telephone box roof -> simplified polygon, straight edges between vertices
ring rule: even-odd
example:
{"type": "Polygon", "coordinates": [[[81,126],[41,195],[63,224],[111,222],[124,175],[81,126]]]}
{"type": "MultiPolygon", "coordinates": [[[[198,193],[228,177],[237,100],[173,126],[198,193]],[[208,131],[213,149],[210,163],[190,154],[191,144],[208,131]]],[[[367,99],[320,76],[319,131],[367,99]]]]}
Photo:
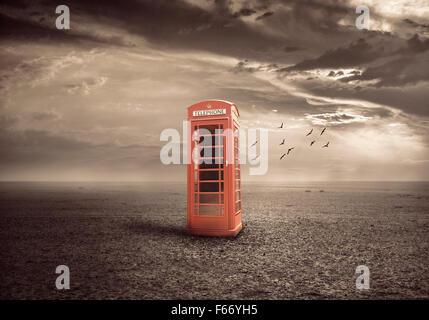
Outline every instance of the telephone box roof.
{"type": "Polygon", "coordinates": [[[235,110],[237,114],[237,116],[240,116],[240,112],[238,110],[237,106],[233,103],[228,101],[222,100],[210,99],[212,100],[206,100],[198,102],[188,107],[188,115],[192,117],[192,112],[196,110],[202,110],[211,109],[226,108],[227,110],[227,114],[231,114],[231,109],[235,110]]]}

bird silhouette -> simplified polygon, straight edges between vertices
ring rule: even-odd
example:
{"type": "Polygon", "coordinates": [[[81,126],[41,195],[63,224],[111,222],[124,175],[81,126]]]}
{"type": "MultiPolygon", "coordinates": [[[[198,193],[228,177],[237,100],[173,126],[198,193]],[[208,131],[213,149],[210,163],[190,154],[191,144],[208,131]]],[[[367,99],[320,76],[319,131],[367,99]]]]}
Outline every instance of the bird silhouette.
{"type": "Polygon", "coordinates": [[[283,154],[280,158],[281,161],[286,154],[283,154]]]}
{"type": "Polygon", "coordinates": [[[287,156],[290,152],[291,151],[296,147],[291,147],[293,148],[289,148],[287,152],[287,156]]]}
{"type": "Polygon", "coordinates": [[[324,147],[328,147],[329,145],[329,141],[323,146],[324,147]]]}
{"type": "Polygon", "coordinates": [[[284,145],[285,141],[285,139],[283,139],[283,140],[280,144],[280,145],[284,145]]]}
{"type": "Polygon", "coordinates": [[[313,140],[310,145],[311,146],[317,141],[313,140]]]}
{"type": "Polygon", "coordinates": [[[256,142],[254,142],[251,146],[251,147],[255,146],[258,142],[257,140],[256,142]]]}
{"type": "Polygon", "coordinates": [[[321,135],[325,132],[326,128],[326,127],[321,131],[320,135],[321,135]]]}
{"type": "Polygon", "coordinates": [[[313,130],[312,128],[311,131],[305,136],[310,136],[308,135],[312,134],[313,130]]]}
{"type": "Polygon", "coordinates": [[[283,121],[280,126],[277,128],[283,128],[283,121]]]}

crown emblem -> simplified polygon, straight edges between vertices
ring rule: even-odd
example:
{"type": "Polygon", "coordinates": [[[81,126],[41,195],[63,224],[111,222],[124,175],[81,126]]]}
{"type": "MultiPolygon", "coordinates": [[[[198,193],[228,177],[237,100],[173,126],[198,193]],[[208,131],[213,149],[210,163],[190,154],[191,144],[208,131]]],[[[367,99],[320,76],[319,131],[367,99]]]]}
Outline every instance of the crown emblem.
{"type": "Polygon", "coordinates": [[[212,107],[211,104],[207,104],[207,106],[206,107],[210,109],[212,107]]]}

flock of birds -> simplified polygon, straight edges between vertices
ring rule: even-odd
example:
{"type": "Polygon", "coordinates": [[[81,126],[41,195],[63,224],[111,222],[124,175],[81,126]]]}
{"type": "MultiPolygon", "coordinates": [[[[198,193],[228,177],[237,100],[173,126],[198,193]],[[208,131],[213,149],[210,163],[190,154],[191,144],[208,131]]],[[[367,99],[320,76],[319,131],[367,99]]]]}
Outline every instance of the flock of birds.
{"type": "MultiPolygon", "coordinates": [[[[292,148],[288,148],[287,152],[283,154],[280,158],[280,160],[281,160],[292,151],[296,147],[290,147],[292,148]]],[[[313,129],[311,129],[306,135],[306,136],[310,136],[313,132],[313,129]]],[[[326,130],[326,127],[321,131],[320,135],[321,137],[326,130]]],[[[283,139],[280,144],[280,145],[284,145],[286,140],[284,137],[283,139]]],[[[310,143],[310,148],[316,141],[316,140],[312,140],[310,143]]],[[[329,140],[325,145],[321,146],[327,148],[329,145],[329,140]]],[[[282,129],[283,127],[283,121],[280,126],[277,128],[282,129]]],[[[251,145],[251,147],[255,146],[258,142],[257,140],[256,142],[251,145]]],[[[258,154],[253,160],[256,160],[259,156],[258,154]]]]}

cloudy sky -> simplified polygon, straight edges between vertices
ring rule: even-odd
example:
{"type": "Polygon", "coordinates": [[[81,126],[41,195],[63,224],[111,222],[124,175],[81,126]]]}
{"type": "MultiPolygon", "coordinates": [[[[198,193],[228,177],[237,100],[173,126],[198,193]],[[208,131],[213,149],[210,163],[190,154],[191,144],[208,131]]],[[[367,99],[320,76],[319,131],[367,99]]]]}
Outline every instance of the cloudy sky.
{"type": "Polygon", "coordinates": [[[388,1],[295,0],[291,1],[225,0],[81,1],[11,1],[0,4],[0,155],[0,180],[185,180],[185,165],[163,166],[159,158],[160,149],[166,143],[159,140],[161,131],[166,128],[181,129],[187,106],[199,101],[212,98],[232,101],[239,107],[243,128],[269,128],[269,169],[267,175],[245,177],[254,181],[327,180],[429,180],[429,4],[428,0],[388,1]],[[71,30],[57,30],[55,7],[64,3],[70,7],[71,30]],[[355,26],[356,6],[365,5],[370,9],[370,30],[360,30],[355,26]],[[280,161],[283,150],[278,144],[285,137],[287,147],[296,147],[291,155],[280,161]],[[283,121],[285,125],[283,131],[275,128],[283,121]],[[324,126],[328,128],[322,137],[318,134],[324,126]],[[313,136],[304,136],[313,127],[313,136]],[[329,148],[321,148],[329,140],[329,148]]]}

